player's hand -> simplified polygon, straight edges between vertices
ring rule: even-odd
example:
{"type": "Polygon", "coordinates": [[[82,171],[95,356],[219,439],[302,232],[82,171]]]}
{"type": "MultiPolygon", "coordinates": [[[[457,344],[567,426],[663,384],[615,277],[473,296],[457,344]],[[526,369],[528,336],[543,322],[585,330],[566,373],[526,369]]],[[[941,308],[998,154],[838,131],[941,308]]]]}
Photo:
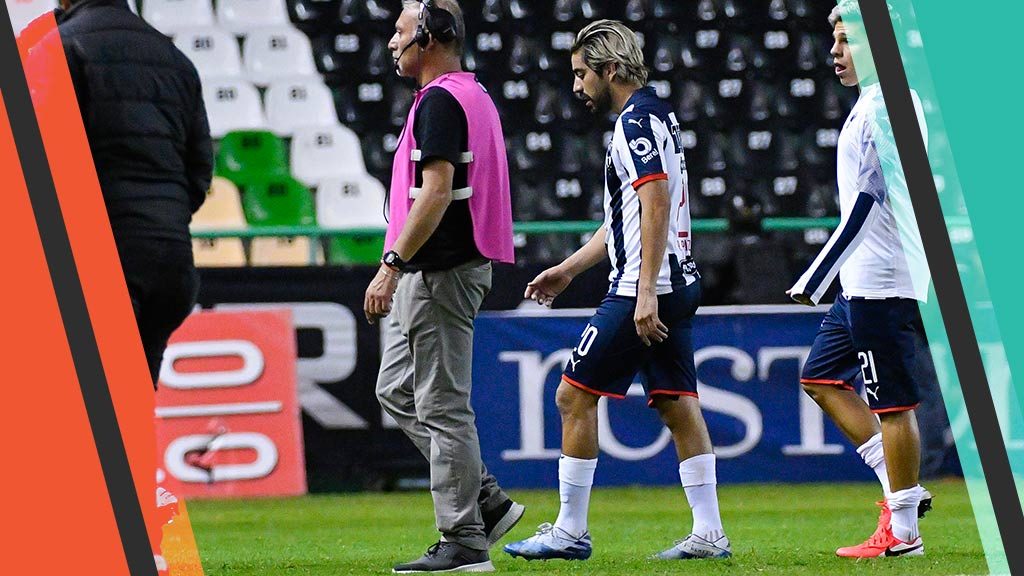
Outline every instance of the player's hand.
{"type": "Polygon", "coordinates": [[[638,335],[643,342],[647,346],[664,341],[668,336],[668,329],[660,320],[658,314],[658,300],[656,294],[648,293],[642,293],[638,295],[636,311],[634,318],[638,335]]]}
{"type": "Polygon", "coordinates": [[[525,298],[534,300],[539,304],[544,306],[551,307],[554,299],[570,284],[573,279],[572,275],[565,271],[559,266],[555,266],[544,271],[529,283],[524,293],[525,298]]]}
{"type": "Polygon", "coordinates": [[[394,293],[397,288],[399,273],[382,264],[377,274],[371,282],[366,291],[364,301],[364,313],[367,320],[371,325],[376,323],[378,319],[388,316],[391,312],[394,293]]]}
{"type": "Polygon", "coordinates": [[[814,302],[811,299],[807,294],[801,293],[794,293],[792,288],[786,291],[786,293],[789,296],[795,301],[801,304],[809,306],[815,306],[814,302]]]}

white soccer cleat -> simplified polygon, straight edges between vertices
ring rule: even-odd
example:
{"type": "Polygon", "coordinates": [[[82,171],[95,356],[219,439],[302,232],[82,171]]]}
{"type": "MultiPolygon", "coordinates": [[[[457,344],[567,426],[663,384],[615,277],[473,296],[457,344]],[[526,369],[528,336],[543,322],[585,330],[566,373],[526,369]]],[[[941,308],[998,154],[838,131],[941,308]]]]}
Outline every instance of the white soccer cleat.
{"type": "Polygon", "coordinates": [[[656,555],[655,559],[668,560],[707,559],[724,559],[732,556],[730,540],[723,534],[712,541],[696,534],[690,534],[685,538],[676,542],[675,546],[656,555]]]}
{"type": "Polygon", "coordinates": [[[589,532],[585,532],[578,538],[571,535],[565,531],[548,523],[543,523],[538,529],[534,536],[505,546],[504,551],[514,557],[521,557],[529,560],[542,559],[586,560],[592,555],[592,544],[589,532]]]}

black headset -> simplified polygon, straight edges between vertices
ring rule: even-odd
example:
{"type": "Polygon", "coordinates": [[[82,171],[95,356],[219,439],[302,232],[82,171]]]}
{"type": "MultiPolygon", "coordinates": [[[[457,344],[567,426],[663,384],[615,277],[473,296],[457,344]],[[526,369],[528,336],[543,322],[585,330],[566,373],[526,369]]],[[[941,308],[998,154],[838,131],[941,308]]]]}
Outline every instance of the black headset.
{"type": "Polygon", "coordinates": [[[443,43],[450,43],[457,38],[455,18],[449,11],[435,7],[432,0],[420,0],[421,5],[418,24],[412,43],[424,48],[429,44],[431,38],[443,43]]]}

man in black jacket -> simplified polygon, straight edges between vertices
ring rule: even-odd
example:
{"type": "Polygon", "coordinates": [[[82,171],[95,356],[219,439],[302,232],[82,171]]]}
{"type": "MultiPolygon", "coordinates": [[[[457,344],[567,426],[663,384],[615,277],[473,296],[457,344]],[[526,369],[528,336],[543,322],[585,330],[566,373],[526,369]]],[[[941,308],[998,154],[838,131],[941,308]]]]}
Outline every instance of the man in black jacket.
{"type": "Polygon", "coordinates": [[[193,213],[201,206],[210,185],[212,172],[212,147],[199,76],[193,64],[162,34],[131,12],[125,0],[61,0],[63,12],[58,11],[58,28],[76,94],[153,382],[157,381],[162,357],[171,333],[180,326],[196,302],[199,279],[193,261],[189,224],[193,213]]]}
{"type": "MultiPolygon", "coordinates": [[[[198,290],[198,275],[194,265],[188,223],[205,199],[212,177],[212,147],[199,76],[191,62],[162,34],[131,12],[125,0],[61,0],[61,9],[56,9],[57,32],[48,32],[47,16],[32,23],[22,34],[18,44],[26,59],[26,72],[34,77],[33,100],[37,107],[65,105],[51,99],[50,82],[64,70],[48,56],[63,51],[75,92],[154,387],[169,337],[187,317],[195,303],[198,290]]],[[[160,551],[161,527],[174,516],[178,501],[168,490],[156,488],[157,514],[146,514],[147,531],[159,574],[168,574],[167,565],[160,551]]],[[[150,490],[139,486],[140,495],[150,490]]]]}

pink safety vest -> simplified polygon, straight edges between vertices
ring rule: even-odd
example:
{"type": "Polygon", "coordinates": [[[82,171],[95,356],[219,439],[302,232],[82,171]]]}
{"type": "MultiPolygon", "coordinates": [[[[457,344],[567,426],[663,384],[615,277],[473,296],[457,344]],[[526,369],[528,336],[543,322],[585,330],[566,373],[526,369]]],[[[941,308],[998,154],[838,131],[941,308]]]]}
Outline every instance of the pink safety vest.
{"type": "Polygon", "coordinates": [[[472,73],[456,72],[443,75],[423,87],[416,95],[395,154],[389,200],[389,220],[384,251],[390,250],[403,228],[415,198],[419,191],[415,186],[416,163],[421,159],[413,132],[415,114],[426,90],[436,86],[445,89],[458,101],[467,117],[469,149],[459,161],[467,163],[467,188],[453,191],[453,200],[468,199],[476,247],[481,255],[493,261],[514,263],[514,254],[509,176],[505,144],[499,116],[491,98],[472,73]]]}

